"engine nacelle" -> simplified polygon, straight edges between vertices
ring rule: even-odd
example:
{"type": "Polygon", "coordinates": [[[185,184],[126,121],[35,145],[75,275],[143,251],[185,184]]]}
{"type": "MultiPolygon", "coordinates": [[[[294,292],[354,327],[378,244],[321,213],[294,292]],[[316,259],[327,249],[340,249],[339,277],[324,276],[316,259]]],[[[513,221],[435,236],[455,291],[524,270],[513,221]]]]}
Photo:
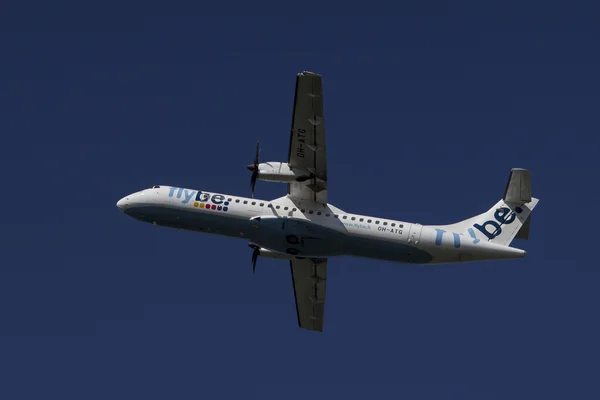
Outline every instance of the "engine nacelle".
{"type": "Polygon", "coordinates": [[[259,173],[257,178],[264,181],[277,182],[303,182],[314,177],[314,175],[307,171],[301,170],[297,168],[291,168],[288,163],[276,162],[267,162],[258,164],[259,173]]]}

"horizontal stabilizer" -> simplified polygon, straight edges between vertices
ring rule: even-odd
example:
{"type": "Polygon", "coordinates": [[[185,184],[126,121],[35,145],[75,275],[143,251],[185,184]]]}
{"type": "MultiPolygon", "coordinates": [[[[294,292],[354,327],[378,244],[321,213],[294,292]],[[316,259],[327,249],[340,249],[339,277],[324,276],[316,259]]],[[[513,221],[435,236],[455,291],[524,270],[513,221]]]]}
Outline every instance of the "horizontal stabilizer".
{"type": "Polygon", "coordinates": [[[530,171],[519,168],[513,168],[511,171],[504,195],[503,199],[506,203],[519,205],[531,202],[532,201],[531,190],[531,180],[530,171]]]}

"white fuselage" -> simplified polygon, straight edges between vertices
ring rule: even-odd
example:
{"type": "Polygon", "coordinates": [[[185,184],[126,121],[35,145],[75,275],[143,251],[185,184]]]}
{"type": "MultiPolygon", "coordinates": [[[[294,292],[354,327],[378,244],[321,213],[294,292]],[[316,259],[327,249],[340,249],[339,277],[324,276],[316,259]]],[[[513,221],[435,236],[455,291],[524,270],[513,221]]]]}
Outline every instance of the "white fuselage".
{"type": "Polygon", "coordinates": [[[363,215],[347,213],[329,204],[293,202],[288,196],[269,201],[168,186],[157,186],[126,196],[116,204],[125,213],[135,218],[155,225],[241,238],[279,255],[277,258],[353,256],[408,263],[445,263],[491,259],[520,258],[526,256],[523,250],[492,243],[483,237],[473,237],[461,232],[447,232],[435,227],[363,215]]]}

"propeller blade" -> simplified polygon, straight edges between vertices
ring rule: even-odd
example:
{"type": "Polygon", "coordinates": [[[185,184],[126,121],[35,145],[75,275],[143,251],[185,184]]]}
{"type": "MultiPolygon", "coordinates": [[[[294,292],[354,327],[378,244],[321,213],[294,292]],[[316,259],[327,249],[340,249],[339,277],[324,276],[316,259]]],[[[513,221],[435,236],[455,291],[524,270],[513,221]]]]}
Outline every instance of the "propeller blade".
{"type": "Polygon", "coordinates": [[[256,272],[256,261],[258,258],[258,254],[260,251],[257,246],[257,248],[252,252],[252,274],[253,276],[256,272]]]}
{"type": "Polygon", "coordinates": [[[254,245],[250,245],[251,248],[253,248],[252,259],[251,259],[253,270],[253,275],[255,274],[256,266],[257,259],[260,253],[260,249],[258,246],[254,245]]]}
{"type": "Polygon", "coordinates": [[[250,187],[251,185],[251,198],[254,198],[254,192],[255,184],[254,180],[251,180],[250,187]]]}
{"type": "Polygon", "coordinates": [[[257,141],[257,143],[255,155],[255,162],[254,160],[255,165],[257,165],[259,164],[259,160],[260,148],[259,141],[257,141]]]}
{"type": "Polygon", "coordinates": [[[251,188],[252,198],[254,198],[254,191],[257,179],[259,174],[260,152],[260,143],[258,140],[257,142],[255,154],[254,163],[247,166],[248,170],[252,171],[251,180],[250,184],[251,188]]]}
{"type": "Polygon", "coordinates": [[[251,188],[252,198],[254,198],[254,193],[256,182],[258,175],[258,169],[254,169],[251,178],[251,184],[250,182],[251,188]]]}

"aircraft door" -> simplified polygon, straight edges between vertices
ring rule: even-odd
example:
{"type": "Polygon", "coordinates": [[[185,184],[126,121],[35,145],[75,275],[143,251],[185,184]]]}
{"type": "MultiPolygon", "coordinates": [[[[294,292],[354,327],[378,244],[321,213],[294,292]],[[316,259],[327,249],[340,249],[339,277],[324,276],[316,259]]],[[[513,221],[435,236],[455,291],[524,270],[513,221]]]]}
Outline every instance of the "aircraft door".
{"type": "Polygon", "coordinates": [[[408,243],[415,245],[419,243],[422,230],[422,225],[418,224],[411,224],[409,234],[408,243]]]}

